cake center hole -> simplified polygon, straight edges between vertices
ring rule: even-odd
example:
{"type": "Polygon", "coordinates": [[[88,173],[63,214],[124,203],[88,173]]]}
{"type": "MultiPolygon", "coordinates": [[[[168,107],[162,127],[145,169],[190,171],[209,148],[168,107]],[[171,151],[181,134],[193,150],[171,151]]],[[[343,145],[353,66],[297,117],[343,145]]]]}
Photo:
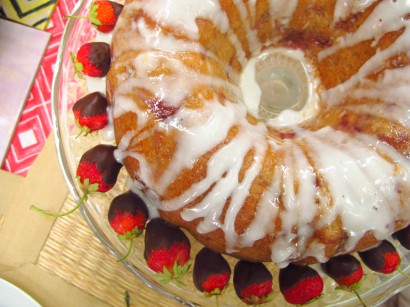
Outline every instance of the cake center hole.
{"type": "MultiPolygon", "coordinates": [[[[299,111],[303,109],[309,97],[309,81],[306,70],[303,63],[303,56],[292,53],[285,50],[279,50],[273,49],[273,50],[265,52],[260,56],[253,60],[252,69],[254,82],[256,82],[254,91],[259,94],[252,97],[253,108],[256,112],[259,118],[266,120],[273,118],[279,115],[282,111],[287,110],[299,111]]],[[[244,97],[245,103],[248,97],[244,97]]],[[[247,82],[252,83],[249,79],[247,82]]]]}

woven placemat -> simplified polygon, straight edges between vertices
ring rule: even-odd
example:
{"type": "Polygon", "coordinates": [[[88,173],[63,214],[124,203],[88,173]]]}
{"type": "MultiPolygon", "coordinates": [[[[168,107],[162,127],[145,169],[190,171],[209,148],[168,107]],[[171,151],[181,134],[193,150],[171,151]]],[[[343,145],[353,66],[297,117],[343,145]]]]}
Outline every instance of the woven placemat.
{"type": "MultiPolygon", "coordinates": [[[[69,283],[96,297],[112,306],[125,306],[125,294],[127,290],[131,300],[131,306],[178,306],[178,304],[160,296],[157,292],[148,288],[127,269],[120,263],[116,262],[116,259],[99,240],[90,229],[79,210],[67,216],[57,219],[41,251],[37,264],[49,272],[57,275],[69,283]]],[[[69,194],[61,211],[65,212],[75,206],[75,202],[69,194]]]]}

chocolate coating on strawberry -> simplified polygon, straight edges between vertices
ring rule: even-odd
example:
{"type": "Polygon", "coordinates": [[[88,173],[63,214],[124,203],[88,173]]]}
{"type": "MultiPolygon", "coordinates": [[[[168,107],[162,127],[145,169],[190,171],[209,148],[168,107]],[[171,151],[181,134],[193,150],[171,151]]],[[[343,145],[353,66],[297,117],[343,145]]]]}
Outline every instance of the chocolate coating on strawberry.
{"type": "Polygon", "coordinates": [[[122,240],[129,240],[129,247],[127,253],[121,258],[116,261],[121,261],[127,258],[131,253],[133,245],[133,239],[138,237],[144,229],[149,216],[148,209],[144,201],[136,194],[131,191],[128,191],[117,196],[111,201],[108,213],[108,220],[111,227],[118,235],[118,238],[122,240]]]}
{"type": "Polygon", "coordinates": [[[235,291],[238,297],[247,304],[254,305],[269,302],[272,298],[272,275],[263,263],[247,262],[248,261],[239,260],[235,266],[233,280],[235,291]]]}
{"type": "Polygon", "coordinates": [[[92,77],[104,77],[107,73],[110,67],[111,62],[110,49],[110,45],[104,42],[89,42],[82,45],[79,49],[76,56],[70,52],[71,59],[74,65],[74,71],[79,78],[83,78],[82,74],[92,77]]]}
{"type": "Polygon", "coordinates": [[[393,273],[397,269],[400,264],[400,257],[397,252],[396,248],[387,240],[383,240],[379,245],[371,249],[364,251],[358,253],[364,264],[372,270],[380,273],[387,274],[393,273]]]}
{"type": "Polygon", "coordinates": [[[84,179],[89,179],[91,184],[96,183],[100,184],[98,191],[104,192],[110,189],[116,182],[119,172],[122,167],[122,165],[115,160],[114,153],[117,147],[110,145],[101,144],[92,148],[83,154],[80,160],[79,165],[77,169],[77,174],[80,178],[81,183],[84,183],[84,179]],[[93,167],[95,167],[97,171],[95,174],[93,167]],[[99,177],[101,175],[102,181],[101,183],[99,177]]]}
{"type": "Polygon", "coordinates": [[[358,271],[361,266],[360,262],[353,256],[349,254],[345,254],[343,255],[335,256],[325,263],[321,264],[322,270],[333,279],[339,279],[350,275],[358,271]]]}
{"type": "Polygon", "coordinates": [[[110,53],[110,45],[104,42],[92,42],[94,43],[90,43],[91,47],[88,56],[89,61],[93,65],[98,69],[102,71],[102,76],[105,76],[107,74],[110,67],[111,60],[110,53]]]}
{"type": "Polygon", "coordinates": [[[400,230],[393,234],[393,237],[398,240],[403,247],[409,250],[410,250],[410,225],[405,228],[401,230],[400,230]]]}
{"type": "Polygon", "coordinates": [[[128,232],[132,232],[137,226],[139,232],[140,231],[145,228],[145,225],[149,215],[148,209],[145,203],[141,198],[141,197],[131,191],[128,191],[119,195],[118,195],[111,201],[110,206],[108,212],[108,219],[111,226],[119,235],[124,235],[128,232]]]}
{"type": "Polygon", "coordinates": [[[149,268],[156,272],[163,272],[165,277],[176,279],[183,276],[187,271],[189,267],[187,263],[190,257],[190,250],[191,246],[188,238],[182,230],[160,218],[155,218],[148,223],[146,227],[145,238],[145,244],[144,257],[149,268]]]}
{"type": "Polygon", "coordinates": [[[107,108],[108,104],[106,98],[102,94],[98,92],[94,92],[87,95],[83,97],[76,102],[73,107],[73,112],[76,120],[77,125],[81,131],[79,135],[83,134],[87,135],[91,132],[102,129],[108,124],[108,119],[107,108]]]}
{"type": "Polygon", "coordinates": [[[123,5],[119,4],[121,3],[112,2],[114,1],[109,1],[114,10],[114,14],[117,18],[119,16],[123,9],[123,5]]]}
{"type": "Polygon", "coordinates": [[[182,243],[190,247],[190,242],[184,232],[177,227],[167,222],[161,218],[154,218],[148,223],[146,228],[145,243],[145,250],[144,255],[145,259],[148,259],[153,251],[163,248],[167,249],[171,247],[176,243],[182,243]]]}
{"type": "Polygon", "coordinates": [[[108,104],[106,98],[99,92],[95,92],[88,94],[80,99],[74,104],[72,109],[74,113],[78,111],[80,116],[84,117],[85,116],[93,116],[102,114],[106,113],[106,111],[108,104]]]}
{"type": "Polygon", "coordinates": [[[193,279],[195,287],[202,292],[212,293],[216,291],[220,293],[226,286],[229,280],[231,273],[231,269],[228,263],[222,255],[211,250],[211,249],[205,247],[200,250],[196,256],[193,271],[193,279]]]}
{"type": "Polygon", "coordinates": [[[323,281],[319,274],[315,270],[308,266],[301,266],[293,264],[289,264],[286,268],[281,269],[279,273],[279,284],[280,290],[287,302],[298,305],[305,304],[319,297],[323,290],[323,281]]]}
{"type": "Polygon", "coordinates": [[[335,280],[338,285],[337,289],[345,290],[349,291],[354,292],[359,300],[363,306],[366,306],[360,295],[357,290],[360,286],[363,275],[363,270],[360,262],[353,256],[349,254],[345,254],[343,255],[335,256],[325,263],[321,264],[321,266],[324,272],[333,279],[335,280]]]}

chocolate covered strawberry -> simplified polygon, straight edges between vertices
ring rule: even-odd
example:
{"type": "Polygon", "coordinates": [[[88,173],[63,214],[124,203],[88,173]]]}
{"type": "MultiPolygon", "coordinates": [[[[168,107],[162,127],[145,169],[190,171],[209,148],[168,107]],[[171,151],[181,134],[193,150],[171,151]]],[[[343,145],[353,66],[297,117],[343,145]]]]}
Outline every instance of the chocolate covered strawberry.
{"type": "Polygon", "coordinates": [[[76,18],[89,18],[91,22],[100,32],[105,33],[111,32],[114,28],[114,27],[123,8],[123,5],[112,1],[94,1],[90,7],[90,11],[88,16],[74,16],[70,15],[65,17],[76,18]]]}
{"type": "Polygon", "coordinates": [[[153,219],[147,224],[145,234],[145,244],[144,257],[149,268],[156,272],[161,273],[158,275],[162,278],[161,282],[168,283],[172,280],[174,280],[178,283],[183,284],[183,282],[178,279],[187,273],[189,266],[187,263],[190,257],[190,251],[191,247],[189,239],[182,230],[160,218],[153,219]]]}
{"type": "Polygon", "coordinates": [[[242,260],[237,262],[234,269],[233,283],[237,296],[244,302],[249,305],[256,305],[265,303],[271,301],[273,297],[272,279],[272,275],[263,263],[258,263],[243,261],[242,260]]]}
{"type": "Polygon", "coordinates": [[[400,230],[393,234],[393,238],[397,239],[402,246],[407,249],[410,250],[410,225],[405,228],[401,230],[400,230]]]}
{"type": "Polygon", "coordinates": [[[195,287],[202,292],[203,292],[208,296],[216,295],[216,298],[223,293],[227,286],[229,282],[231,274],[231,269],[228,263],[222,255],[211,250],[211,249],[205,247],[200,250],[196,256],[193,271],[193,279],[195,287]]]}
{"type": "Polygon", "coordinates": [[[373,248],[358,253],[360,257],[364,264],[372,270],[380,273],[387,274],[393,273],[399,267],[401,260],[399,255],[395,247],[387,240],[383,240],[379,245],[373,248]]]}
{"type": "Polygon", "coordinates": [[[84,134],[85,136],[94,131],[99,130],[105,127],[108,123],[108,117],[107,108],[108,104],[106,98],[99,92],[93,92],[83,97],[76,102],[72,108],[77,125],[80,130],[79,136],[84,134]]]}
{"type": "Polygon", "coordinates": [[[110,54],[110,47],[108,43],[102,42],[88,42],[81,46],[78,51],[76,55],[70,52],[70,56],[74,66],[75,73],[79,78],[83,78],[83,74],[92,77],[104,77],[108,72],[110,65],[111,61],[110,54]]]}
{"type": "Polygon", "coordinates": [[[279,284],[280,290],[286,301],[292,304],[300,305],[308,303],[320,297],[323,290],[323,281],[319,274],[312,267],[290,264],[286,268],[282,268],[279,273],[279,284]]]}
{"type": "Polygon", "coordinates": [[[338,285],[337,289],[340,289],[354,292],[364,307],[365,305],[360,296],[357,290],[360,286],[361,281],[363,276],[363,270],[361,265],[359,261],[353,256],[349,254],[346,254],[333,257],[325,263],[321,264],[322,270],[329,276],[336,281],[338,285]]]}
{"type": "Polygon", "coordinates": [[[112,188],[115,184],[122,165],[116,161],[114,156],[115,146],[101,144],[92,148],[83,154],[78,165],[76,173],[83,195],[82,196],[76,207],[62,214],[56,214],[48,213],[43,210],[38,208],[35,206],[31,206],[32,209],[49,216],[58,217],[65,216],[73,212],[81,206],[83,202],[87,200],[90,194],[96,192],[106,192],[112,188]]]}
{"type": "Polygon", "coordinates": [[[108,220],[111,227],[118,235],[118,238],[122,240],[129,240],[130,242],[129,249],[125,256],[117,261],[122,261],[128,257],[132,249],[133,243],[133,239],[138,237],[143,231],[149,216],[148,209],[145,203],[141,198],[141,197],[131,191],[128,191],[117,196],[111,201],[108,212],[108,220]]]}

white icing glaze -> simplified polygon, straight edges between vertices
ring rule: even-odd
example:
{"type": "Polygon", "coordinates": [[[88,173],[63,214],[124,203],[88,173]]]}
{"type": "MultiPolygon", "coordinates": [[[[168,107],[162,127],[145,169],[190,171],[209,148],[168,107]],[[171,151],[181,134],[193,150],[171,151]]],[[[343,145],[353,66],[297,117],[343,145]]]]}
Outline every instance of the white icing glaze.
{"type": "MultiPolygon", "coordinates": [[[[253,126],[246,118],[247,113],[257,117],[256,103],[261,94],[254,79],[254,60],[247,59],[241,42],[229,25],[229,19],[217,0],[141,0],[132,2],[124,8],[124,12],[141,9],[146,16],[132,22],[132,29],[139,33],[138,38],[129,43],[128,47],[142,52],[131,61],[135,71],[117,77],[120,84],[115,93],[114,118],[131,111],[137,115],[137,131],[126,133],[118,146],[117,159],[121,161],[128,156],[138,160],[140,165],[135,182],[159,209],[167,211],[182,210],[181,217],[188,222],[199,219],[198,232],[207,233],[217,229],[224,230],[228,253],[251,245],[273,232],[273,221],[280,216],[282,222],[271,248],[273,261],[282,266],[291,261],[311,256],[325,262],[325,245],[316,240],[311,241],[314,231],[341,218],[347,238],[344,251],[352,250],[366,232],[372,231],[379,240],[388,237],[394,228],[394,221],[400,218],[410,223],[410,210],[403,210],[403,195],[410,195],[410,160],[374,136],[358,134],[354,136],[327,126],[315,131],[296,127],[316,114],[317,101],[322,101],[323,107],[342,106],[348,97],[369,99],[381,102],[374,105],[357,104],[345,106],[345,110],[353,110],[365,114],[382,117],[410,128],[410,102],[408,98],[410,71],[408,67],[384,70],[376,82],[365,78],[382,69],[386,60],[400,53],[409,55],[410,42],[408,21],[401,18],[410,11],[409,1],[381,1],[357,31],[339,38],[333,46],[319,53],[319,61],[337,51],[371,38],[375,45],[385,33],[405,28],[404,33],[390,46],[377,52],[349,80],[314,96],[309,111],[286,111],[269,125],[275,128],[285,125],[293,129],[294,138],[279,140],[267,136],[267,124],[261,120],[253,126]],[[150,164],[145,156],[128,150],[149,132],[143,130],[151,115],[139,108],[126,95],[139,88],[152,92],[154,98],[179,110],[170,117],[158,123],[154,129],[177,133],[176,149],[167,168],[158,180],[154,178],[150,164]],[[225,34],[235,49],[237,59],[244,67],[249,66],[241,76],[233,74],[230,82],[194,71],[183,63],[176,55],[185,52],[197,52],[213,59],[218,57],[199,45],[196,18],[211,19],[217,29],[225,34]],[[277,152],[277,163],[274,167],[274,178],[262,195],[253,220],[243,234],[239,235],[235,229],[235,222],[254,182],[261,170],[268,150],[277,152]],[[217,145],[222,145],[209,159],[205,178],[193,184],[179,196],[166,201],[159,200],[183,169],[191,169],[198,159],[217,145]],[[206,100],[202,109],[184,109],[184,101],[199,84],[206,84],[215,89],[223,88],[237,98],[237,102],[225,101],[222,105],[216,97],[206,100]],[[149,17],[160,26],[172,27],[178,34],[188,37],[189,41],[162,33],[160,28],[151,29],[145,19],[149,17]],[[252,150],[253,160],[239,182],[239,176],[245,157],[252,150]],[[148,74],[162,64],[174,73],[152,77],[148,74]],[[238,127],[238,132],[229,143],[222,144],[233,126],[238,127]],[[317,186],[318,176],[329,186],[329,196],[317,186]],[[221,215],[228,198],[230,202],[222,222],[221,215]],[[206,193],[196,205],[183,208],[206,193]],[[280,201],[284,210],[279,210],[280,201]],[[241,84],[234,83],[241,78],[241,84]]],[[[259,40],[253,26],[256,14],[256,0],[233,0],[244,23],[252,56],[256,57],[282,34],[276,31],[272,40],[264,45],[259,40]]],[[[280,31],[288,25],[298,4],[297,0],[278,1],[270,0],[269,13],[280,31]]],[[[375,1],[354,1],[338,0],[335,7],[333,24],[371,6],[375,1]]],[[[311,90],[319,87],[311,78],[311,90]]],[[[127,26],[120,20],[117,27],[127,26]]],[[[231,75],[229,64],[225,71],[231,75]]]]}

